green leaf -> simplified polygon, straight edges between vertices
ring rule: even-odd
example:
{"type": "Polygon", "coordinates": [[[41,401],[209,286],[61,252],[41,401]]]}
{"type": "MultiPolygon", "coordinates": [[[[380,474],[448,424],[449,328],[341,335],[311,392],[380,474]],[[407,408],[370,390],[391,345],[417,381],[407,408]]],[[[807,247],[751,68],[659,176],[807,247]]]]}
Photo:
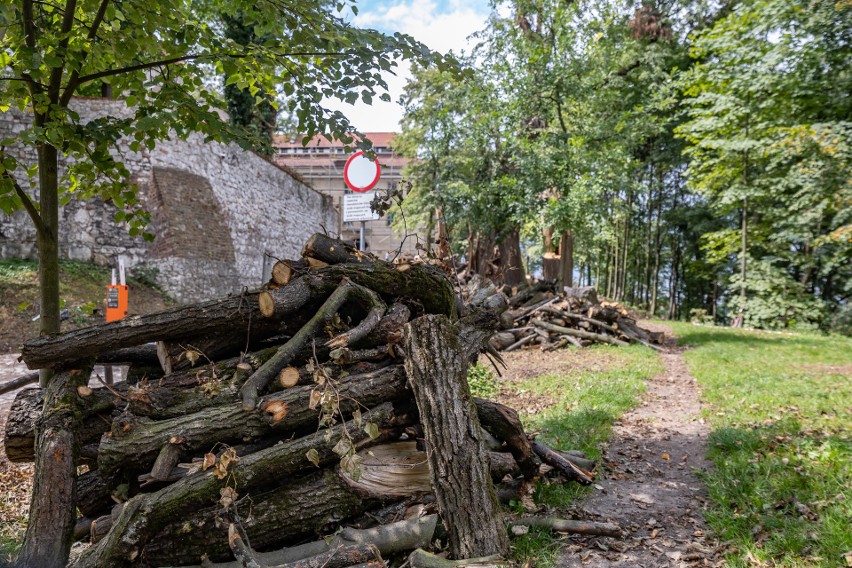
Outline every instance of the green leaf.
{"type": "Polygon", "coordinates": [[[377,439],[380,434],[379,428],[377,424],[372,422],[365,423],[364,429],[365,433],[373,440],[377,439]]]}

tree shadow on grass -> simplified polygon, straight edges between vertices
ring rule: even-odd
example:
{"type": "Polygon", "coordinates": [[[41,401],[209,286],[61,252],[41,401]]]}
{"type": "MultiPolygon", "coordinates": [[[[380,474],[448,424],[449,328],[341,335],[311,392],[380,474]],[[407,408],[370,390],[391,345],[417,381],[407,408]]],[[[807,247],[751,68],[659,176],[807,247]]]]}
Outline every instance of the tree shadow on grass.
{"type": "Polygon", "coordinates": [[[852,549],[852,536],[848,523],[852,509],[852,504],[845,496],[852,473],[852,441],[836,433],[805,431],[794,417],[768,424],[725,427],[713,431],[710,438],[708,456],[716,467],[702,476],[708,488],[711,506],[706,515],[707,521],[721,540],[733,543],[740,554],[751,553],[765,561],[802,562],[808,565],[838,565],[844,552],[852,549]]]}

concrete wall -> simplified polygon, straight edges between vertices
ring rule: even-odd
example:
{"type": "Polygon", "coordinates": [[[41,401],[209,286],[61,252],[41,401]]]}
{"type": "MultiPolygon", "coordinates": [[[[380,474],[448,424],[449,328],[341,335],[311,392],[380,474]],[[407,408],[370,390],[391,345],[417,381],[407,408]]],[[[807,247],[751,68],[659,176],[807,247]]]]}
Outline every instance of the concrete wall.
{"type": "MultiPolygon", "coordinates": [[[[123,159],[151,214],[155,238],[153,244],[127,235],[127,227],[112,220],[117,208],[97,198],[86,202],[73,200],[60,211],[60,254],[64,258],[114,265],[121,254],[129,267],[157,268],[157,283],[177,300],[185,302],[207,299],[261,284],[271,263],[265,252],[280,258],[297,258],[306,239],[323,226],[336,227],[339,220],[330,199],[298,181],[266,159],[233,145],[203,142],[202,136],[192,135],[187,141],[174,140],[163,142],[152,151],[133,152],[127,147],[121,148],[123,159]]],[[[24,210],[9,216],[0,213],[0,257],[35,258],[37,254],[35,230],[24,210]]],[[[85,122],[102,115],[120,115],[128,112],[123,101],[107,99],[78,99],[71,104],[85,122]]],[[[14,136],[29,125],[32,116],[11,110],[0,115],[0,139],[14,136]]],[[[33,153],[11,145],[6,151],[28,163],[36,161],[33,153]]],[[[37,196],[37,187],[30,191],[37,196]]]]}

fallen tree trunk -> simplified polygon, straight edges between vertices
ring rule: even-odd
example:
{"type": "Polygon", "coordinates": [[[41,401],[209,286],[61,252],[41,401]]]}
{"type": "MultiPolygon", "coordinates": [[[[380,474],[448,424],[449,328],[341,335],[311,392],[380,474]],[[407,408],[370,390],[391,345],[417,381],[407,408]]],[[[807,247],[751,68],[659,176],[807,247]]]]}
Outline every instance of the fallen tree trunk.
{"type": "Polygon", "coordinates": [[[379,294],[394,298],[402,296],[428,313],[454,315],[455,303],[452,285],[442,273],[425,265],[410,266],[402,271],[382,262],[366,264],[341,264],[308,273],[269,293],[274,301],[273,317],[263,318],[258,307],[258,292],[248,292],[238,296],[126,319],[75,330],[56,336],[48,336],[30,340],[23,345],[22,358],[31,369],[53,366],[63,362],[76,360],[122,347],[133,346],[154,341],[181,341],[189,338],[227,336],[237,349],[244,346],[250,321],[255,334],[264,321],[269,329],[277,333],[277,327],[268,324],[280,322],[310,302],[324,299],[346,278],[379,294]]]}

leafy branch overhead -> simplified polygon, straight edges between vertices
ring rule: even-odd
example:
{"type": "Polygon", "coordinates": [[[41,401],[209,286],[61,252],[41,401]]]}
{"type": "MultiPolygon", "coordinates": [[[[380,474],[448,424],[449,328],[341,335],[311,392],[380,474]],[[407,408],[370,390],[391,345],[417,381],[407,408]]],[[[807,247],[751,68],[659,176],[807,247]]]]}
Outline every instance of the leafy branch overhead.
{"type": "MultiPolygon", "coordinates": [[[[225,107],[216,77],[227,76],[227,83],[248,90],[258,103],[269,101],[294,115],[309,139],[313,134],[333,135],[357,144],[352,126],[342,113],[323,108],[323,98],[371,103],[374,98],[389,100],[384,73],[393,71],[400,59],[415,59],[429,65],[453,67],[453,60],[434,53],[409,36],[353,27],[344,20],[346,10],[358,11],[354,3],[340,2],[334,12],[321,2],[240,2],[116,3],[109,0],[72,0],[56,6],[28,1],[4,4],[0,11],[0,25],[4,30],[4,49],[0,56],[4,74],[0,82],[0,109],[33,110],[36,119],[32,127],[19,134],[17,141],[27,146],[52,145],[72,161],[59,188],[62,194],[88,198],[97,196],[114,201],[121,212],[116,220],[130,223],[135,234],[146,225],[148,217],[140,211],[134,190],[126,186],[128,172],[112,149],[120,138],[128,138],[134,152],[153,148],[157,141],[200,131],[207,139],[254,144],[245,131],[232,125],[219,113],[225,107]],[[72,96],[99,94],[104,84],[126,102],[127,110],[85,124],[73,109],[72,96]],[[258,32],[255,42],[239,43],[223,34],[219,21],[222,16],[240,17],[258,32]]],[[[27,206],[27,197],[20,194],[6,175],[0,182],[0,208],[7,213],[27,206]]],[[[2,172],[20,172],[34,183],[39,170],[18,163],[16,153],[2,152],[2,172]]],[[[7,147],[16,140],[4,140],[7,147]]]]}

